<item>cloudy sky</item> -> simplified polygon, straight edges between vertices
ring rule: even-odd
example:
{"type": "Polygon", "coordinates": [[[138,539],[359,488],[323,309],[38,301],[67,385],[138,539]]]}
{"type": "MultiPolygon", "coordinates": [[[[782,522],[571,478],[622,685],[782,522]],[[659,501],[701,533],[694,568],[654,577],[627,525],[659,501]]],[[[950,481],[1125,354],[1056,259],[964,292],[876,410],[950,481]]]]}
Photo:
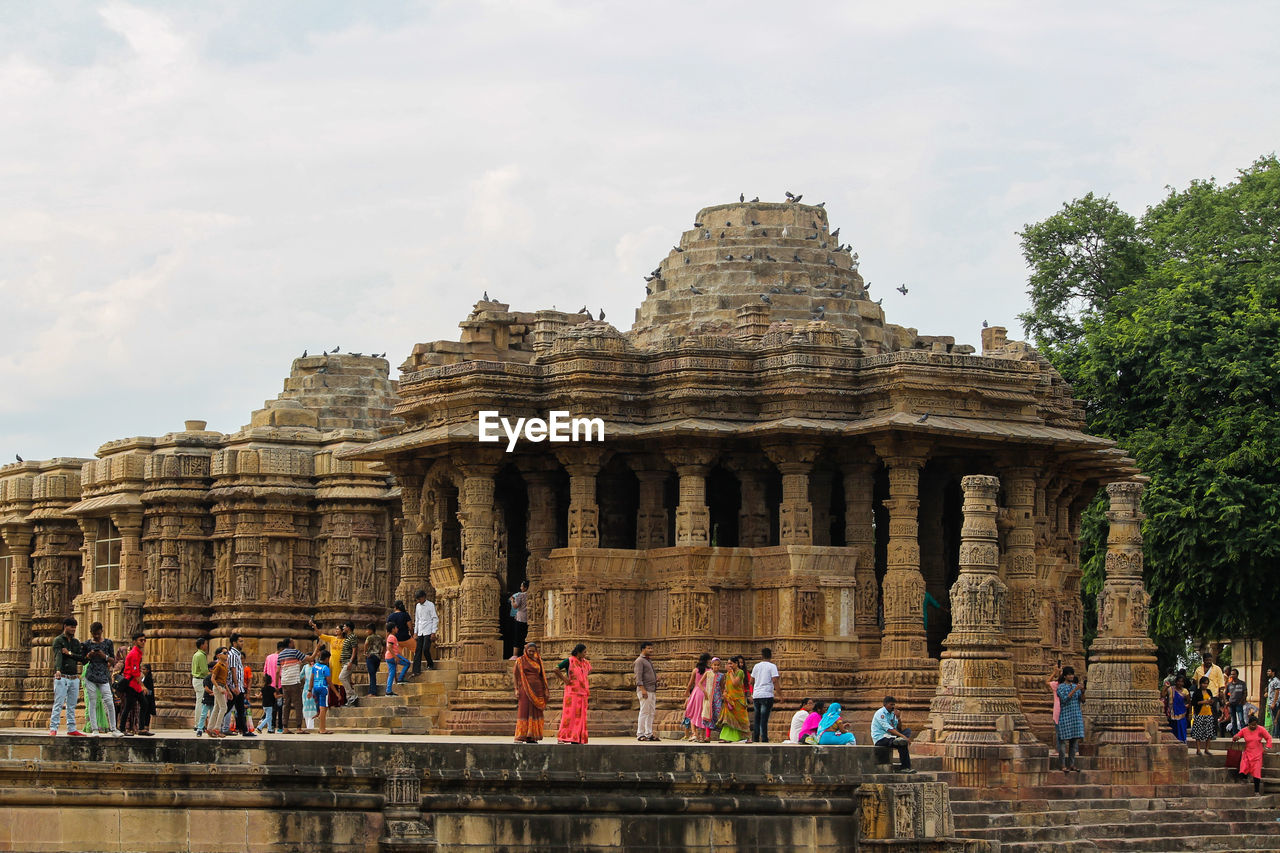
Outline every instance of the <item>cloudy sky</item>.
{"type": "Polygon", "coordinates": [[[484,290],[518,308],[600,306],[625,330],[651,270],[702,206],[753,195],[780,200],[785,189],[822,201],[882,295],[891,321],[976,344],[981,320],[1015,326],[1027,283],[1014,231],[1091,189],[1135,212],[1196,177],[1229,178],[1280,141],[1279,5],[1271,3],[755,3],[458,2],[408,3],[289,2],[153,3],[0,0],[0,460],[90,455],[108,439],[176,430],[190,417],[231,432],[278,390],[292,358],[306,350],[385,351],[397,365],[416,341],[458,337],[456,325],[484,290]]]}

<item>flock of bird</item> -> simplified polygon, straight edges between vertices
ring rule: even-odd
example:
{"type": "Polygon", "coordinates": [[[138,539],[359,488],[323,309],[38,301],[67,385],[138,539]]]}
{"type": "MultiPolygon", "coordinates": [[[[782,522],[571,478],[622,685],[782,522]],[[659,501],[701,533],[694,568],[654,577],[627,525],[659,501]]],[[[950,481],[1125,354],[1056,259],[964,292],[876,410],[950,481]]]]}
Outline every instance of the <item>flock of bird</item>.
{"type": "MultiPolygon", "coordinates": [[[[340,347],[336,346],[331,350],[322,350],[319,355],[327,356],[339,353],[340,347]]],[[[386,358],[386,352],[378,354],[369,354],[368,357],[377,358],[386,358]]],[[[356,357],[366,357],[365,354],[359,352],[347,353],[348,355],[356,357]]],[[[309,357],[309,351],[305,349],[301,357],[305,358],[309,357]]]]}

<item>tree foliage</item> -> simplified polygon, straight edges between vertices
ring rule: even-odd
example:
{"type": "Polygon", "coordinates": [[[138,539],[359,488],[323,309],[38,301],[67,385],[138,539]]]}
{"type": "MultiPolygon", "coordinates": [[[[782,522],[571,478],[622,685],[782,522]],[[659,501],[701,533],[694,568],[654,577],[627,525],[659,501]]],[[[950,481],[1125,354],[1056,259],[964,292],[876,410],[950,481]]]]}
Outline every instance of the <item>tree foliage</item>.
{"type": "MultiPolygon", "coordinates": [[[[1260,159],[1226,186],[1207,179],[1173,191],[1136,221],[1107,200],[1088,195],[1021,233],[1023,250],[1029,266],[1032,308],[1022,319],[1037,345],[1084,399],[1089,430],[1117,440],[1151,479],[1143,503],[1146,576],[1153,599],[1153,632],[1162,646],[1179,647],[1187,636],[1264,636],[1280,624],[1280,445],[1280,164],[1274,155],[1260,159]]],[[[1097,507],[1086,513],[1083,545],[1086,593],[1098,589],[1106,521],[1097,507]]]]}

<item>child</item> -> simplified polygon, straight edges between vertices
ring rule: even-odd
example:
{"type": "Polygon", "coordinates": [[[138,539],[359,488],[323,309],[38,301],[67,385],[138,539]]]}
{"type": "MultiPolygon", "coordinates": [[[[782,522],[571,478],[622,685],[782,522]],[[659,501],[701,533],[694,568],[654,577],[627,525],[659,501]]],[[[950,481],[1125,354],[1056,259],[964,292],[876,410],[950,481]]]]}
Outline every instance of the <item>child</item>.
{"type": "Polygon", "coordinates": [[[269,733],[273,729],[276,701],[276,693],[271,674],[263,672],[264,682],[261,689],[261,699],[263,715],[258,724],[258,729],[262,734],[269,733]]]}
{"type": "Polygon", "coordinates": [[[321,649],[319,662],[314,666],[312,675],[313,687],[313,694],[318,714],[318,731],[322,734],[333,733],[326,729],[326,724],[328,700],[328,681],[331,673],[329,662],[331,656],[328,648],[321,649]]]}
{"type": "Polygon", "coordinates": [[[210,673],[204,677],[203,684],[203,688],[204,694],[202,698],[202,706],[196,730],[196,736],[199,737],[203,735],[205,726],[209,719],[212,715],[212,711],[215,703],[214,694],[215,687],[212,678],[212,670],[210,673]]]}
{"type": "Polygon", "coordinates": [[[396,680],[397,663],[402,663],[406,672],[410,664],[409,660],[399,653],[400,644],[395,632],[395,623],[387,622],[386,627],[388,632],[385,641],[385,648],[384,657],[387,663],[388,669],[385,696],[393,696],[397,695],[393,690],[393,686],[396,680]]]}
{"type": "Polygon", "coordinates": [[[304,729],[299,730],[299,733],[308,734],[315,726],[315,718],[317,714],[317,708],[313,691],[315,670],[315,658],[314,653],[307,657],[302,670],[303,698],[302,709],[305,725],[304,729]]]}

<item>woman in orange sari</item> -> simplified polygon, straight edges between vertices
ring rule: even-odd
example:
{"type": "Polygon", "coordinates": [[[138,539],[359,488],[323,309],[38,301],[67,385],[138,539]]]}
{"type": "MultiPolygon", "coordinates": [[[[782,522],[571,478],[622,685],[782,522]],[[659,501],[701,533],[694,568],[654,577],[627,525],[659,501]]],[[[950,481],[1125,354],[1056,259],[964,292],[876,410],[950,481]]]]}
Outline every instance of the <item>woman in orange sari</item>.
{"type": "Polygon", "coordinates": [[[558,676],[564,684],[562,714],[557,736],[559,743],[577,743],[584,744],[588,743],[587,720],[587,711],[589,692],[589,675],[591,671],[591,665],[585,656],[586,644],[579,643],[574,648],[569,657],[558,665],[556,671],[558,676]]]}
{"type": "Polygon", "coordinates": [[[522,656],[517,659],[514,666],[514,681],[517,700],[517,721],[515,733],[515,742],[536,743],[542,739],[544,731],[544,713],[549,693],[549,688],[539,651],[535,643],[527,643],[524,648],[522,656]]]}

